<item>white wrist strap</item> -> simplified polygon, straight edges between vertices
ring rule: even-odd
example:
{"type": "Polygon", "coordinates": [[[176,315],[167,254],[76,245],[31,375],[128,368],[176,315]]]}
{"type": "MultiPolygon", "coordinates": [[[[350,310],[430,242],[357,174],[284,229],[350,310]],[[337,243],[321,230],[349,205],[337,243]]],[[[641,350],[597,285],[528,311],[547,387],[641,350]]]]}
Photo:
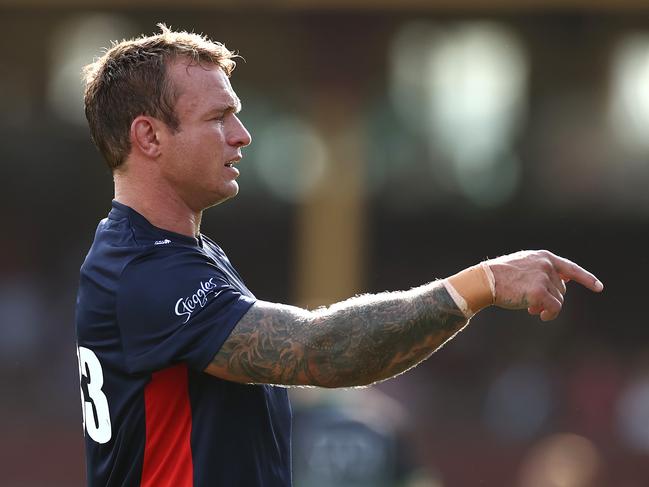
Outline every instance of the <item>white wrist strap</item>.
{"type": "Polygon", "coordinates": [[[492,271],[486,262],[482,262],[442,281],[445,288],[457,306],[461,311],[465,317],[470,318],[481,309],[495,303],[495,279],[492,271]]]}
{"type": "Polygon", "coordinates": [[[466,301],[449,281],[448,279],[443,279],[442,282],[445,288],[457,306],[466,318],[471,318],[475,313],[471,310],[466,301]]]}
{"type": "Polygon", "coordinates": [[[485,260],[479,264],[484,271],[488,281],[492,296],[492,304],[495,304],[496,300],[496,296],[495,279],[494,275],[490,267],[485,260]]]}

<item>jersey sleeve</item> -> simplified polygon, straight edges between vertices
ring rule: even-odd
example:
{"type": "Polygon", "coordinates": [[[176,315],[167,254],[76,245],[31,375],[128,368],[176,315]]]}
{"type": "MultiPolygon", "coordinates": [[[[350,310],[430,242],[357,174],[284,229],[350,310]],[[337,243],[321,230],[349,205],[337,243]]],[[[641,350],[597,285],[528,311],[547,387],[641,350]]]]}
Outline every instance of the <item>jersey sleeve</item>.
{"type": "Polygon", "coordinates": [[[161,252],[154,252],[140,257],[128,264],[122,273],[117,293],[117,320],[120,331],[127,370],[131,373],[155,371],[183,361],[192,368],[200,371],[204,370],[223,344],[239,320],[255,302],[254,298],[244,294],[232,284],[221,269],[201,253],[190,249],[169,252],[169,248],[161,252]]]}

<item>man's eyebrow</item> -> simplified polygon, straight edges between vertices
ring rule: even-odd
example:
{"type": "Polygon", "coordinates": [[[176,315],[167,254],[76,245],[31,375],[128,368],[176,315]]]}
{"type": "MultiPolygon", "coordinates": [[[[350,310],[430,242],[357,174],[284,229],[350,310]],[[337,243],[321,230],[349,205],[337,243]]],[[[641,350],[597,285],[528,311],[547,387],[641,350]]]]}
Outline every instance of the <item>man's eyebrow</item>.
{"type": "Polygon", "coordinates": [[[242,108],[241,101],[237,98],[230,103],[217,104],[208,109],[207,113],[211,114],[212,113],[227,113],[225,112],[239,113],[242,108]]]}
{"type": "Polygon", "coordinates": [[[239,98],[235,96],[234,100],[234,104],[233,109],[234,107],[234,113],[238,113],[240,112],[242,108],[242,104],[240,99],[239,98]]]}

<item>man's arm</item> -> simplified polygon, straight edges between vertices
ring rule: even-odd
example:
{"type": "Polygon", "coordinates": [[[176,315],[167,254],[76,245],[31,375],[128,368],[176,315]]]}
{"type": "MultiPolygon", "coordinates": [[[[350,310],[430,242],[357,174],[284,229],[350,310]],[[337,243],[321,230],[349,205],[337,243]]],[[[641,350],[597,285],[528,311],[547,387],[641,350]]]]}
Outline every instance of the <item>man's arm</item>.
{"type": "Polygon", "coordinates": [[[434,282],[406,291],[358,296],[325,308],[309,311],[296,307],[259,301],[243,316],[206,370],[210,374],[235,382],[342,387],[366,385],[395,376],[420,363],[451,338],[468,323],[467,309],[471,314],[491,304],[510,309],[527,309],[532,314],[540,314],[543,320],[555,318],[561,309],[566,280],[574,280],[594,291],[601,291],[602,285],[594,276],[575,264],[545,251],[516,253],[487,262],[486,274],[478,266],[467,269],[443,281],[434,282]],[[465,301],[462,312],[451,296],[449,290],[465,301]],[[489,271],[493,280],[490,286],[489,271]]]}
{"type": "Polygon", "coordinates": [[[407,291],[359,296],[328,307],[310,311],[290,306],[259,301],[243,316],[206,371],[219,377],[239,382],[269,383],[285,385],[310,385],[326,387],[341,387],[365,385],[397,375],[423,360],[461,329],[468,321],[451,298],[440,281],[407,291]]]}

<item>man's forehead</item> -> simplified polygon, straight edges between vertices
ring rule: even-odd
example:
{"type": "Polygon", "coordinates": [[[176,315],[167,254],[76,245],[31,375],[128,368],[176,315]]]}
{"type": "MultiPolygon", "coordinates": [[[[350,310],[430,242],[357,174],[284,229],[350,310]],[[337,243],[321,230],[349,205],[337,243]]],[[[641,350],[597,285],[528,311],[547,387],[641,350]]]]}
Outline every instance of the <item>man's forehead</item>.
{"type": "Polygon", "coordinates": [[[240,100],[234,91],[228,77],[222,69],[216,65],[206,65],[194,63],[190,63],[186,61],[176,61],[170,65],[169,72],[176,89],[179,98],[210,97],[217,99],[219,103],[239,109],[241,105],[240,100]]]}

